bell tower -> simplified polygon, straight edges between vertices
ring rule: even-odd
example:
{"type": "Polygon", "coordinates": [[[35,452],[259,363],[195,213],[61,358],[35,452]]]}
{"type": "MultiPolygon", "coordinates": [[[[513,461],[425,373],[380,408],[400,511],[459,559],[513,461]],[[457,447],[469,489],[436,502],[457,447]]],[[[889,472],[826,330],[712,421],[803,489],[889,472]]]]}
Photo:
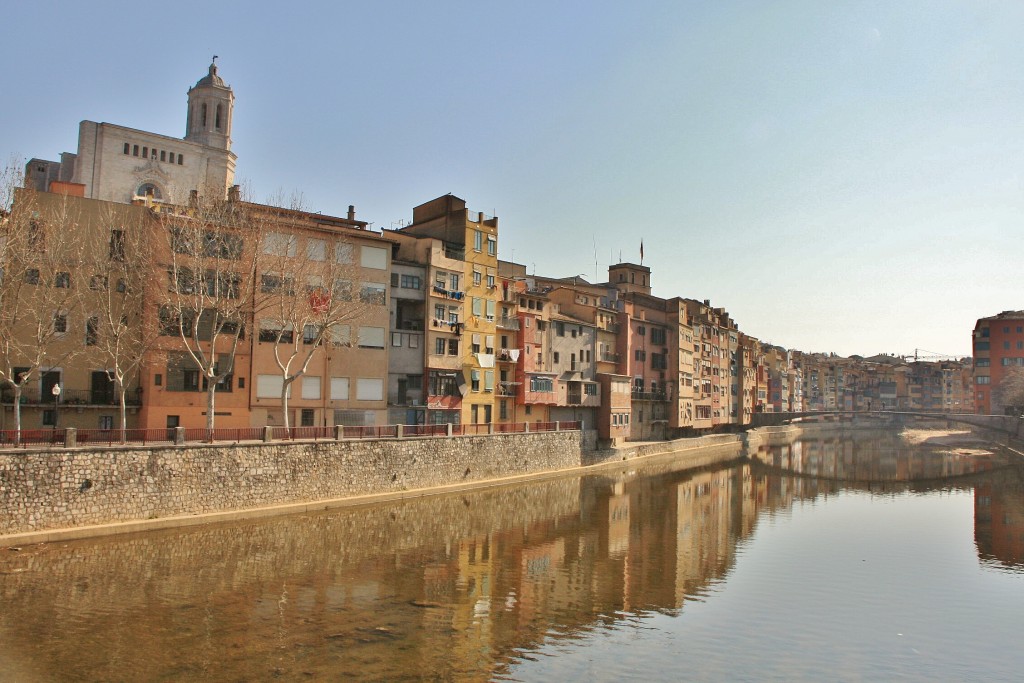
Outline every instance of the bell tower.
{"type": "Polygon", "coordinates": [[[185,140],[195,142],[212,147],[229,151],[231,146],[230,133],[233,113],[234,95],[232,90],[217,73],[216,56],[214,56],[207,75],[198,81],[188,92],[188,113],[185,140]]]}

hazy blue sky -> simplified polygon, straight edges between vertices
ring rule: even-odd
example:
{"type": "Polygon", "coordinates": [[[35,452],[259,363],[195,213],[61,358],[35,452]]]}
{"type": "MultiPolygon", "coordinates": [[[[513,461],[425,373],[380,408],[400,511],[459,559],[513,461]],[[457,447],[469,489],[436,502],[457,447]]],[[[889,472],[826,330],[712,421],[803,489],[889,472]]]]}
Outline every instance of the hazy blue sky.
{"type": "Polygon", "coordinates": [[[299,190],[310,209],[342,215],[350,203],[377,229],[411,219],[411,207],[450,191],[500,219],[500,255],[547,276],[606,275],[609,260],[638,261],[641,238],[657,295],[708,299],[731,312],[744,331],[776,344],[809,351],[913,353],[914,348],[968,355],[975,318],[1024,307],[1021,265],[1024,254],[1024,1],[896,2],[710,2],[375,2],[173,3],[153,8],[134,2],[35,2],[4,2],[0,158],[52,158],[76,148],[78,120],[104,121],[176,136],[184,135],[186,90],[205,74],[212,54],[237,97],[233,133],[239,178],[258,200],[299,190]]]}

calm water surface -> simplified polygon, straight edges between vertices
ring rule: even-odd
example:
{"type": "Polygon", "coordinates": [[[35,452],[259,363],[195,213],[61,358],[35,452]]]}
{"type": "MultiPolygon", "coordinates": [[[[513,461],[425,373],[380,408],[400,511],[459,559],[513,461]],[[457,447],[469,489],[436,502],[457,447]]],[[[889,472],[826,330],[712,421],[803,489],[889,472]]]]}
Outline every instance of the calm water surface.
{"type": "Polygon", "coordinates": [[[1024,656],[1024,469],[998,456],[973,457],[877,437],[852,440],[809,441],[756,453],[750,460],[712,470],[678,471],[664,464],[474,493],[311,515],[0,551],[0,681],[516,680],[1021,680],[1024,656]]]}

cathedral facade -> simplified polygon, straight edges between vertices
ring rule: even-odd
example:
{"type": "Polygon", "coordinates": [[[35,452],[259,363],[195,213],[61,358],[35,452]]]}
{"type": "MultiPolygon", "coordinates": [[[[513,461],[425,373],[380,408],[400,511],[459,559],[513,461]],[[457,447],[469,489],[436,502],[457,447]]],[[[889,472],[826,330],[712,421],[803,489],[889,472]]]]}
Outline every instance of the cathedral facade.
{"type": "Polygon", "coordinates": [[[234,101],[233,91],[219,75],[215,60],[207,74],[189,89],[185,138],[177,138],[118,125],[85,120],[80,123],[77,153],[63,152],[59,162],[32,158],[26,165],[25,186],[47,192],[58,182],[61,191],[89,198],[125,203],[148,197],[157,202],[185,204],[191,193],[223,195],[234,182],[236,156],[231,150],[231,130],[234,101]]]}

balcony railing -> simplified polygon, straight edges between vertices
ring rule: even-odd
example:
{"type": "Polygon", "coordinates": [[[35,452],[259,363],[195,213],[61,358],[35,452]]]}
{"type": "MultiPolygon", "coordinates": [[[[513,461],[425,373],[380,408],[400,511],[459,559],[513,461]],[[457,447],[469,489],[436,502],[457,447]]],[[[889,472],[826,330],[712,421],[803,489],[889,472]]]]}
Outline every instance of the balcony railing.
{"type": "Polygon", "coordinates": [[[619,353],[605,352],[601,352],[599,360],[603,362],[607,362],[618,363],[620,358],[619,353]]]}
{"type": "Polygon", "coordinates": [[[663,401],[669,400],[666,392],[662,391],[645,392],[641,390],[633,389],[631,393],[632,400],[663,401]]]}
{"type": "MultiPolygon", "coordinates": [[[[119,405],[119,399],[116,391],[112,387],[100,389],[64,389],[56,401],[59,406],[114,406],[119,405]]],[[[43,396],[36,387],[22,389],[20,400],[21,405],[41,406],[52,406],[55,402],[53,395],[48,392],[43,396]]],[[[0,404],[13,404],[14,398],[14,392],[8,385],[0,389],[0,404]]],[[[126,395],[126,405],[133,406],[141,406],[141,396],[137,390],[129,390],[126,395]]]]}
{"type": "Polygon", "coordinates": [[[497,387],[497,396],[502,397],[515,397],[519,395],[519,388],[516,384],[504,382],[506,383],[499,383],[497,387]]]}
{"type": "Polygon", "coordinates": [[[520,323],[518,318],[501,317],[497,319],[497,326],[509,330],[520,330],[520,323]]]}

